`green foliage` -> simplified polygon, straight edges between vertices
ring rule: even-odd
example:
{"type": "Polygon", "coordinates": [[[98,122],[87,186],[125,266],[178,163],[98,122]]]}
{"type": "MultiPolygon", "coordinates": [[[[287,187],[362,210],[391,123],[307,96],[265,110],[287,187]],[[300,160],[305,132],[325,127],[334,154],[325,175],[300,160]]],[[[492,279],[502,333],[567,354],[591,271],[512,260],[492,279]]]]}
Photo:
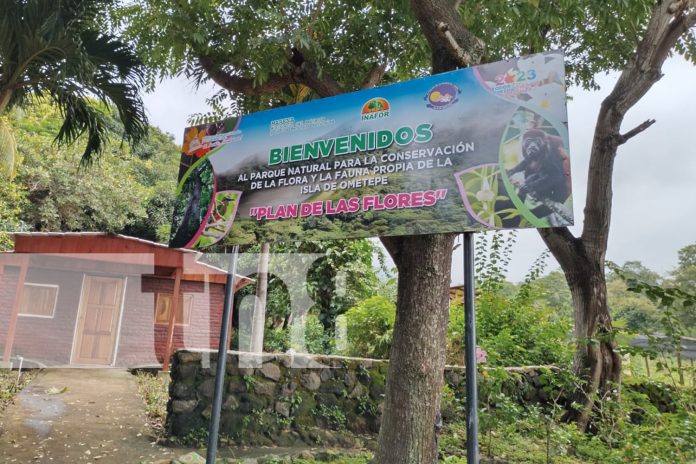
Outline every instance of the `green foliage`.
{"type": "Polygon", "coordinates": [[[13,402],[15,397],[29,382],[35,378],[38,371],[34,370],[24,371],[20,375],[18,371],[9,369],[2,368],[0,371],[0,412],[2,412],[6,406],[13,402]]]}
{"type": "Polygon", "coordinates": [[[329,426],[337,430],[344,430],[346,426],[347,420],[345,414],[340,407],[336,406],[328,406],[321,403],[316,410],[316,415],[325,419],[329,426]]]}
{"type": "Polygon", "coordinates": [[[21,231],[27,228],[21,219],[21,215],[22,209],[27,205],[26,194],[26,190],[22,189],[17,183],[9,181],[7,182],[0,182],[0,251],[8,251],[12,249],[13,245],[13,241],[8,233],[11,232],[21,231]]]}
{"type": "MultiPolygon", "coordinates": [[[[182,72],[199,82],[209,79],[197,60],[203,54],[219,62],[229,63],[244,77],[252,78],[256,84],[267,82],[273,75],[287,72],[292,47],[299,49],[304,57],[317,65],[319,72],[335,76],[346,89],[357,89],[375,61],[390,64],[392,79],[401,79],[415,72],[425,73],[429,54],[424,40],[406,3],[379,0],[367,3],[352,0],[337,2],[309,2],[298,0],[270,4],[263,2],[237,2],[229,0],[196,0],[174,5],[166,0],[155,0],[147,2],[130,2],[114,12],[113,18],[117,26],[122,26],[150,68],[149,83],[154,83],[157,77],[177,75],[182,72]]],[[[236,100],[242,113],[247,106],[283,100],[283,96],[277,94],[236,100]]]]}
{"type": "MultiPolygon", "coordinates": [[[[541,299],[536,281],[544,270],[547,253],[542,254],[532,265],[523,283],[513,289],[505,278],[512,248],[516,238],[515,232],[505,235],[500,232],[495,232],[478,241],[476,250],[477,282],[477,333],[479,344],[488,354],[487,364],[491,366],[516,366],[546,364],[566,365],[570,361],[572,352],[568,335],[571,330],[570,320],[560,316],[541,299]]],[[[464,332],[464,312],[462,304],[453,304],[450,309],[450,319],[448,329],[448,361],[455,363],[462,363],[464,332]]]]}
{"type": "Polygon", "coordinates": [[[345,355],[383,359],[389,357],[395,319],[395,305],[389,300],[382,296],[376,296],[365,300],[348,310],[345,314],[348,340],[345,355]]]}
{"type": "Polygon", "coordinates": [[[357,413],[362,416],[371,416],[373,417],[379,414],[378,404],[368,395],[365,395],[358,398],[357,413]]]}
{"type": "Polygon", "coordinates": [[[169,398],[169,377],[138,372],[136,376],[136,381],[139,394],[144,401],[145,405],[145,412],[150,420],[151,425],[158,434],[164,432],[164,422],[166,419],[167,409],[167,405],[169,398]]]}
{"type": "Polygon", "coordinates": [[[623,349],[629,353],[642,352],[643,356],[649,357],[653,359],[658,358],[657,369],[666,372],[674,385],[676,386],[676,377],[679,376],[679,383],[683,385],[686,369],[681,363],[681,354],[683,350],[682,339],[687,333],[689,327],[684,322],[690,316],[696,315],[696,295],[674,287],[666,287],[657,283],[651,283],[644,281],[609,261],[607,265],[615,275],[624,281],[629,291],[647,298],[660,309],[656,318],[661,336],[654,333],[648,334],[649,349],[645,350],[629,347],[623,349]],[[674,366],[670,361],[672,355],[676,356],[677,362],[674,366]]]}
{"type": "Polygon", "coordinates": [[[556,313],[558,318],[573,319],[572,297],[563,272],[557,270],[540,277],[532,283],[533,290],[537,296],[538,300],[550,308],[556,313]]]}
{"type": "Polygon", "coordinates": [[[252,375],[242,375],[242,380],[245,385],[246,391],[249,392],[254,392],[255,390],[256,385],[258,382],[257,378],[252,375]]]}
{"type": "MultiPolygon", "coordinates": [[[[487,59],[491,61],[551,49],[562,49],[565,54],[567,73],[570,82],[588,88],[597,88],[595,78],[598,73],[621,69],[633,54],[637,43],[646,28],[654,2],[646,0],[620,1],[615,9],[608,10],[605,3],[592,0],[564,0],[549,2],[534,0],[517,1],[495,0],[481,2],[474,0],[463,0],[459,7],[464,23],[469,30],[486,41],[488,55],[487,59]]],[[[692,30],[678,41],[677,51],[693,62],[696,58],[696,33],[692,30]]]]}
{"type": "Polygon", "coordinates": [[[280,352],[284,352],[288,350],[290,346],[290,341],[288,331],[281,328],[273,328],[265,327],[264,334],[264,352],[276,353],[280,352]]]}
{"type": "MultiPolygon", "coordinates": [[[[502,369],[486,369],[480,388],[480,436],[481,454],[491,462],[574,463],[690,463],[696,459],[696,445],[694,405],[694,392],[684,389],[671,388],[667,385],[645,382],[642,378],[623,385],[621,399],[597,398],[597,411],[591,426],[592,433],[584,434],[574,424],[563,421],[565,397],[582,381],[569,370],[542,372],[539,378],[545,402],[522,401],[523,392],[506,388],[511,375],[502,369]]],[[[459,415],[459,419],[446,421],[440,441],[440,452],[444,462],[462,462],[465,452],[462,442],[466,429],[463,417],[459,415]]],[[[465,399],[450,395],[445,390],[443,403],[451,408],[464,407],[465,399]]]]}
{"type": "MultiPolygon", "coordinates": [[[[382,291],[389,292],[381,282],[373,265],[374,256],[382,263],[384,259],[382,251],[370,240],[339,240],[327,242],[291,242],[271,244],[271,251],[274,255],[273,259],[284,271],[282,276],[271,272],[268,277],[266,309],[266,334],[264,343],[267,349],[274,351],[286,351],[290,346],[288,328],[291,317],[291,304],[297,297],[295,293],[306,289],[314,304],[309,309],[310,314],[316,315],[323,326],[324,348],[315,347],[318,353],[324,353],[332,349],[336,318],[358,302],[382,291]],[[296,259],[296,253],[321,256],[312,263],[306,275],[301,275],[290,265],[285,266],[282,261],[296,259]],[[301,288],[297,283],[304,283],[305,287],[301,288]]],[[[256,284],[251,284],[235,294],[236,303],[245,297],[256,293],[256,284]]],[[[255,258],[254,253],[259,253],[259,245],[249,246],[245,251],[255,258]]]]}
{"type": "MultiPolygon", "coordinates": [[[[147,159],[140,157],[143,152],[134,152],[123,146],[114,146],[94,165],[78,168],[82,154],[83,146],[58,147],[53,144],[54,133],[61,124],[61,117],[56,107],[37,103],[23,110],[15,110],[9,116],[18,142],[20,161],[15,179],[0,186],[3,193],[0,205],[7,201],[7,207],[0,208],[0,230],[75,231],[106,231],[123,233],[161,242],[164,237],[159,233],[171,223],[171,208],[174,197],[178,150],[169,136],[155,129],[151,130],[142,148],[148,147],[147,159]]],[[[108,123],[118,135],[120,123],[112,117],[108,123]]]]}
{"type": "MultiPolygon", "coordinates": [[[[678,265],[672,274],[672,281],[674,286],[683,291],[692,294],[696,294],[696,243],[681,248],[678,253],[678,265]]],[[[689,328],[689,333],[696,336],[696,312],[683,312],[681,316],[684,322],[689,328]]]]}
{"type": "Polygon", "coordinates": [[[494,295],[481,295],[477,301],[477,329],[481,347],[488,353],[488,364],[495,366],[509,366],[543,364],[557,364],[564,365],[571,360],[568,335],[571,330],[570,320],[555,321],[553,310],[527,301],[517,301],[494,295]]]}
{"type": "Polygon", "coordinates": [[[299,352],[304,352],[316,354],[330,354],[333,350],[333,340],[325,331],[324,327],[316,315],[311,314],[305,318],[304,324],[290,325],[290,347],[299,352]]]}
{"type": "Polygon", "coordinates": [[[126,44],[113,35],[103,33],[98,20],[110,3],[103,0],[68,0],[57,2],[50,0],[30,0],[26,1],[2,0],[0,4],[0,60],[3,64],[0,70],[0,115],[12,108],[23,107],[42,101],[49,101],[60,109],[62,121],[57,130],[52,134],[61,145],[70,144],[86,133],[81,160],[86,164],[103,151],[110,134],[108,129],[110,117],[108,108],[114,106],[123,125],[122,138],[134,144],[146,136],[148,126],[144,107],[138,93],[143,82],[144,70],[138,58],[126,44]],[[96,98],[102,105],[94,104],[96,98]]]}

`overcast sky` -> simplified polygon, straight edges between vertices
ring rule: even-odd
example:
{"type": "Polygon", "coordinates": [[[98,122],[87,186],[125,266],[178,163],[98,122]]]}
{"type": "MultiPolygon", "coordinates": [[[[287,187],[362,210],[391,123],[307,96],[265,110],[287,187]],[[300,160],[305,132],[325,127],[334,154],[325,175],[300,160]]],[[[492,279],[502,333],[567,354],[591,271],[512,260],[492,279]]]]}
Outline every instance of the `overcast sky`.
{"type": "MultiPolygon", "coordinates": [[[[626,132],[647,119],[654,118],[657,123],[621,147],[615,164],[613,213],[607,257],[621,265],[628,260],[639,260],[646,266],[663,274],[673,269],[677,262],[677,252],[681,247],[696,242],[696,149],[692,138],[696,133],[696,68],[679,57],[668,59],[663,69],[664,76],[634,109],[627,114],[622,131],[626,132]]],[[[573,98],[568,104],[568,114],[575,218],[577,225],[571,229],[576,236],[580,233],[586,192],[587,169],[594,126],[601,101],[610,91],[617,77],[612,74],[598,78],[602,89],[593,93],[572,87],[567,93],[573,98]]],[[[196,89],[183,78],[162,82],[153,92],[144,97],[152,124],[174,135],[177,143],[181,142],[187,118],[192,113],[208,111],[204,100],[214,92],[214,86],[196,89]]],[[[520,230],[509,274],[510,280],[521,281],[532,263],[546,248],[535,230],[520,230]]],[[[462,281],[462,257],[461,248],[455,252],[452,279],[456,284],[462,281]]],[[[549,263],[549,270],[559,267],[552,258],[549,263]]]]}

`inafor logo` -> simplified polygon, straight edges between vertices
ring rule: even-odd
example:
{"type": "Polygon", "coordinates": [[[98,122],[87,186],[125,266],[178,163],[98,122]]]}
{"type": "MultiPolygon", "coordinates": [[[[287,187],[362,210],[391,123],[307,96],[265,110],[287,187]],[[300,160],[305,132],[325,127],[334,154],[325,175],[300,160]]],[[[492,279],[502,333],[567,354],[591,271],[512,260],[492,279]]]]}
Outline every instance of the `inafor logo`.
{"type": "Polygon", "coordinates": [[[458,101],[458,96],[461,92],[458,87],[450,83],[440,83],[431,88],[424,99],[428,102],[426,106],[429,108],[439,110],[444,109],[452,105],[458,101]]]}
{"type": "Polygon", "coordinates": [[[389,102],[385,99],[380,97],[376,97],[369,100],[363,105],[361,112],[361,120],[365,121],[368,120],[378,119],[382,118],[389,117],[390,113],[390,107],[389,102]]]}

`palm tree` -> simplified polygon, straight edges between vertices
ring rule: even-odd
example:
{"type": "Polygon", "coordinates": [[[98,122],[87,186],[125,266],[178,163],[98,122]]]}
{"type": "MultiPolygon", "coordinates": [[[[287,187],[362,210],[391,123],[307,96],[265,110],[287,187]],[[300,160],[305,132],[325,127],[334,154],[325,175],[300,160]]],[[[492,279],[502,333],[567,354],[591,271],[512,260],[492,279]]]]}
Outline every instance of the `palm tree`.
{"type": "Polygon", "coordinates": [[[96,18],[112,3],[107,0],[0,0],[0,142],[0,175],[3,166],[11,176],[15,149],[9,125],[2,115],[12,108],[28,104],[37,99],[45,99],[58,106],[63,117],[63,122],[56,136],[56,143],[69,145],[86,132],[86,147],[81,160],[87,165],[101,153],[108,137],[106,111],[115,108],[124,126],[123,139],[133,145],[147,133],[147,120],[143,104],[138,93],[144,82],[144,69],[140,61],[127,45],[114,36],[100,32],[96,18]]]}

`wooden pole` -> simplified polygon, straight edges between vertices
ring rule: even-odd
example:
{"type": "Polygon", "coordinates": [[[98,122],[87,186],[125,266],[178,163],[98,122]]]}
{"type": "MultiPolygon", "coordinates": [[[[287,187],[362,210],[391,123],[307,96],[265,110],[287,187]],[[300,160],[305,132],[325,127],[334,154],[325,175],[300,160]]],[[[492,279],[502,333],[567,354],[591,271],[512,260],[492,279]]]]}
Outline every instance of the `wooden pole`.
{"type": "Polygon", "coordinates": [[[258,262],[256,296],[251,331],[251,347],[250,351],[254,353],[263,353],[263,347],[267,297],[268,273],[270,246],[270,242],[263,242],[261,245],[258,262]]]}
{"type": "Polygon", "coordinates": [[[21,299],[28,268],[28,256],[24,256],[20,263],[20,267],[15,292],[15,296],[13,302],[12,311],[8,325],[8,330],[5,342],[3,357],[3,367],[10,368],[10,361],[15,335],[18,316],[21,299]]]}
{"type": "Polygon", "coordinates": [[[176,314],[178,309],[180,297],[180,290],[181,278],[183,271],[181,267],[175,269],[174,283],[174,287],[172,295],[172,300],[170,308],[170,315],[168,323],[167,335],[165,352],[165,356],[163,360],[163,364],[162,371],[167,372],[169,371],[170,358],[172,353],[173,339],[176,314]]]}
{"type": "Polygon", "coordinates": [[[676,355],[678,371],[679,373],[679,381],[680,385],[684,386],[684,372],[682,366],[681,352],[677,351],[676,355]]]}
{"type": "Polygon", "coordinates": [[[650,378],[650,372],[649,361],[647,356],[642,356],[644,357],[646,372],[648,378],[650,378]]]}

